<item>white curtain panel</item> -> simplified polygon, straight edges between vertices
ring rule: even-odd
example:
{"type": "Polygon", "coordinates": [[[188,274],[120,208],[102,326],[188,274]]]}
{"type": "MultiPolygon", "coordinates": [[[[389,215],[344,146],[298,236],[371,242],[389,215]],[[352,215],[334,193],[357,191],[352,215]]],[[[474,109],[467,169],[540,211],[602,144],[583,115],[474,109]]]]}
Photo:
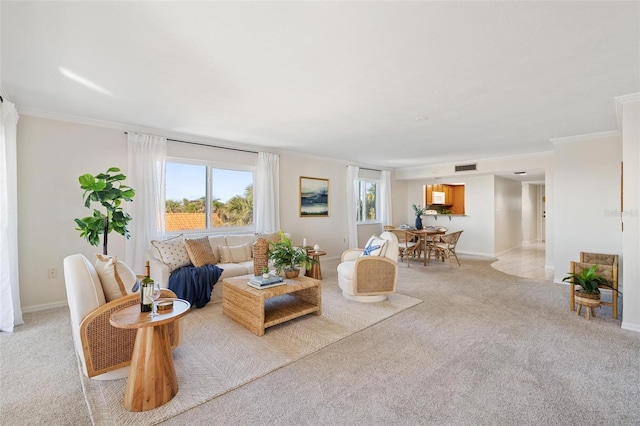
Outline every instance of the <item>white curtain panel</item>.
{"type": "Polygon", "coordinates": [[[144,270],[144,265],[146,258],[146,250],[151,247],[151,240],[165,238],[165,174],[166,152],[166,138],[144,134],[138,134],[129,132],[127,140],[128,146],[128,169],[127,184],[134,189],[136,193],[131,203],[127,203],[126,208],[132,219],[128,226],[131,237],[126,243],[126,262],[136,273],[141,274],[144,270]]]}
{"type": "Polygon", "coordinates": [[[279,156],[275,154],[260,152],[258,155],[258,165],[256,175],[256,182],[254,190],[255,220],[255,226],[256,232],[265,233],[275,232],[280,230],[279,208],[279,156]]]}
{"type": "Polygon", "coordinates": [[[383,225],[393,225],[392,216],[392,207],[391,184],[391,175],[390,171],[383,170],[381,173],[380,198],[380,219],[383,225]]]}
{"type": "Polygon", "coordinates": [[[349,248],[358,248],[358,235],[356,221],[356,208],[358,200],[357,185],[359,177],[359,166],[347,166],[347,177],[346,181],[347,185],[346,191],[347,199],[347,218],[348,240],[349,248]]]}
{"type": "Polygon", "coordinates": [[[17,201],[17,159],[16,150],[17,144],[16,135],[17,124],[19,117],[14,105],[6,100],[0,104],[0,242],[0,331],[13,332],[14,326],[23,324],[20,302],[19,285],[17,228],[18,224],[17,201]]]}

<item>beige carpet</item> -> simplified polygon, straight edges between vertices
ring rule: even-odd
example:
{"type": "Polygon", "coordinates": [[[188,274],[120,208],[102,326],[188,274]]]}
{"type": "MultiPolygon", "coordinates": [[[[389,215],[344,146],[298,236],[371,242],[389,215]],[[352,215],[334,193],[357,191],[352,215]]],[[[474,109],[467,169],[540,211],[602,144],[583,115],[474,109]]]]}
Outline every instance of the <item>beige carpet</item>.
{"type": "Polygon", "coordinates": [[[107,382],[87,379],[81,374],[83,390],[93,423],[99,425],[154,424],[170,418],[278,369],[421,302],[421,300],[399,294],[391,295],[386,302],[371,304],[356,303],[343,298],[335,282],[326,280],[323,284],[323,307],[321,316],[310,315],[267,329],[265,336],[258,337],[223,315],[221,303],[210,304],[201,309],[194,309],[183,320],[183,342],[173,353],[180,388],[176,397],[162,407],[142,413],[133,413],[124,409],[122,401],[126,383],[125,379],[107,382]]]}

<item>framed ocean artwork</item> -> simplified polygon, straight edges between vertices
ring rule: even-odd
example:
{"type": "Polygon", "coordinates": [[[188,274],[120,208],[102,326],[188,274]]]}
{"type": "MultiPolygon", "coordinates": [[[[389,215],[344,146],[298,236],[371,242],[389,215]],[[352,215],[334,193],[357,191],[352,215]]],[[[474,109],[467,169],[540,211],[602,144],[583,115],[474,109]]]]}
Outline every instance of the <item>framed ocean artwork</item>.
{"type": "Polygon", "coordinates": [[[329,217],[329,179],[307,177],[301,176],[299,184],[300,196],[299,213],[301,217],[329,217]]]}

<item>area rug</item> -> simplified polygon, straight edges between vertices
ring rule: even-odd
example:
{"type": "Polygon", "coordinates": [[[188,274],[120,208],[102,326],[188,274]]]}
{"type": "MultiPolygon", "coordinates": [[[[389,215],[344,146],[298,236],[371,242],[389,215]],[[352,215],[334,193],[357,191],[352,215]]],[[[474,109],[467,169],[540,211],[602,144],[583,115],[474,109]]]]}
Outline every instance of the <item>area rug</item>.
{"type": "Polygon", "coordinates": [[[170,418],[254,380],[409,308],[423,301],[400,294],[390,295],[387,301],[368,304],[351,301],[343,298],[335,281],[323,282],[322,297],[322,316],[308,315],[267,329],[264,336],[258,337],[222,314],[222,303],[211,303],[201,309],[194,309],[182,319],[183,331],[181,344],[173,353],[180,391],[170,402],[156,409],[140,413],[128,412],[123,405],[126,379],[110,381],[99,381],[88,379],[80,373],[84,393],[93,424],[100,425],[155,424],[170,418]]]}

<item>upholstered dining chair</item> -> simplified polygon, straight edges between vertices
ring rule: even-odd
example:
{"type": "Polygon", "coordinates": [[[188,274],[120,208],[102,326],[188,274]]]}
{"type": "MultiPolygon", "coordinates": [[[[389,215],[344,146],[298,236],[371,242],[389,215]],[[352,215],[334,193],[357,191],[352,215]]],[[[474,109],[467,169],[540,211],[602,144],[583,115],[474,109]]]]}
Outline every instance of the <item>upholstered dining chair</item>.
{"type": "Polygon", "coordinates": [[[392,232],[384,232],[378,237],[371,237],[365,249],[349,249],[342,253],[341,262],[337,267],[338,277],[338,283],[344,297],[359,302],[378,302],[387,299],[388,295],[396,291],[398,250],[398,239],[392,232]]]}
{"type": "MultiPolygon", "coordinates": [[[[111,314],[126,307],[140,304],[140,295],[135,293],[116,298],[108,302],[105,296],[106,290],[93,264],[82,254],[73,254],[65,258],[63,264],[64,276],[70,315],[71,328],[75,349],[81,362],[84,375],[97,380],[111,380],[127,377],[137,331],[136,329],[121,329],[112,326],[109,321],[111,314]]],[[[169,336],[172,349],[179,345],[179,327],[171,323],[169,327],[169,336]]],[[[162,289],[161,297],[177,297],[174,293],[167,289],[162,289]]]]}
{"type": "Polygon", "coordinates": [[[431,243],[427,246],[427,265],[431,257],[432,251],[437,259],[441,258],[442,260],[447,259],[450,267],[452,267],[451,260],[452,255],[456,260],[459,267],[460,263],[455,250],[456,246],[461,234],[464,231],[460,230],[447,234],[434,236],[431,243]]]}

